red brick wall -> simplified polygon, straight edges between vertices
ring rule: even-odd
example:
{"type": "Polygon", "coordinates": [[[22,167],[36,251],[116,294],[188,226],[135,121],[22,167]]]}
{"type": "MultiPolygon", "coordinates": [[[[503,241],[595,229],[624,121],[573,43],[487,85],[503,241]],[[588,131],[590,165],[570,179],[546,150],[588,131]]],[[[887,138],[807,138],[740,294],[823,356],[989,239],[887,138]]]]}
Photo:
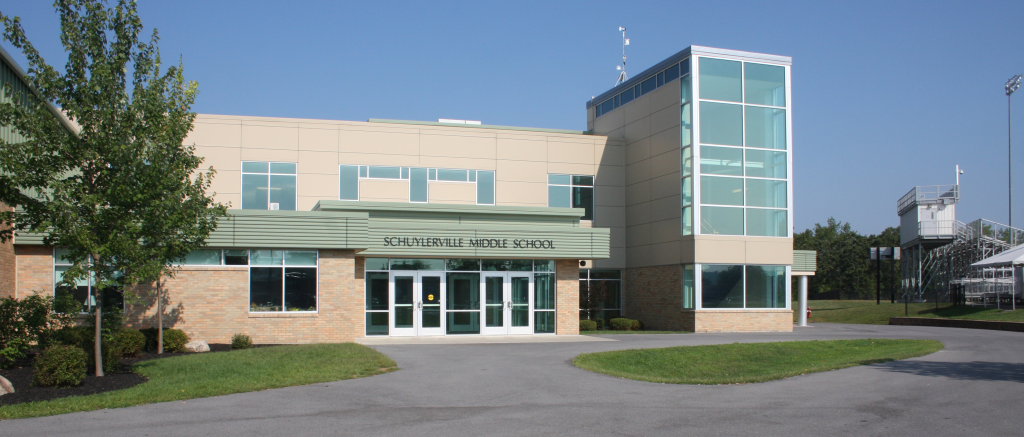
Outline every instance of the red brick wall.
{"type": "MultiPolygon", "coordinates": [[[[167,282],[166,289],[169,302],[165,303],[164,326],[182,329],[194,340],[204,340],[211,343],[227,343],[236,332],[250,335],[255,343],[300,343],[345,342],[364,336],[363,285],[356,277],[354,252],[346,250],[320,250],[318,277],[318,313],[249,313],[248,267],[215,266],[207,267],[187,267],[167,282]]],[[[146,295],[139,303],[130,307],[128,325],[135,328],[156,326],[155,297],[146,295]]]]}
{"type": "Polygon", "coordinates": [[[556,260],[556,335],[575,335],[579,333],[579,260],[556,260]]]}
{"type": "Polygon", "coordinates": [[[669,265],[626,269],[624,273],[623,290],[623,316],[641,321],[645,329],[652,330],[690,330],[692,325],[687,325],[682,316],[682,265],[669,265]]]}
{"type": "Polygon", "coordinates": [[[14,250],[16,258],[16,293],[15,297],[20,298],[36,293],[53,294],[53,249],[49,246],[37,246],[15,245],[14,250]]]}

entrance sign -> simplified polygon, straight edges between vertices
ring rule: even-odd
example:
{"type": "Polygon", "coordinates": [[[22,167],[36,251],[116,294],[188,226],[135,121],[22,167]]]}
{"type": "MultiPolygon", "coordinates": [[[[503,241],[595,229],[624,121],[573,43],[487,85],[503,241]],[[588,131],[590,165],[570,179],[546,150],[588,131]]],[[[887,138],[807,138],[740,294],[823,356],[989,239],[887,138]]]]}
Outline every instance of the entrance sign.
{"type": "Polygon", "coordinates": [[[384,246],[405,247],[435,247],[458,248],[487,248],[506,249],[510,248],[517,249],[556,249],[554,240],[546,239],[468,238],[413,237],[392,237],[383,237],[384,246]]]}

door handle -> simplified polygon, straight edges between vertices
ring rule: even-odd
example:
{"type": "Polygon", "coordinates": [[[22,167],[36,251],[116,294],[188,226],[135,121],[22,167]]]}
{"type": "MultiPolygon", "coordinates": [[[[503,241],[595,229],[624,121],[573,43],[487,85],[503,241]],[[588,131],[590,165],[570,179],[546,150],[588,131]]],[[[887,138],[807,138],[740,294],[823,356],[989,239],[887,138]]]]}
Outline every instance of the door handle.
{"type": "Polygon", "coordinates": [[[417,301],[417,308],[422,309],[422,301],[417,301]]]}

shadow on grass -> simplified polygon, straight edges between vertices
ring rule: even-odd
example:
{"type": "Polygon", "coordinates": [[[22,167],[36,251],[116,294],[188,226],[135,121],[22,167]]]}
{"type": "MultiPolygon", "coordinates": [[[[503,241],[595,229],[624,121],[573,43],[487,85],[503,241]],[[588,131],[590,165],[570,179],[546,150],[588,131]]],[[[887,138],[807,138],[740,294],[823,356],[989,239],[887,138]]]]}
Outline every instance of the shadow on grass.
{"type": "Polygon", "coordinates": [[[1024,383],[1024,363],[981,362],[983,361],[963,362],[902,361],[892,361],[878,364],[892,372],[911,374],[921,376],[944,377],[958,380],[1015,382],[1024,383]]]}

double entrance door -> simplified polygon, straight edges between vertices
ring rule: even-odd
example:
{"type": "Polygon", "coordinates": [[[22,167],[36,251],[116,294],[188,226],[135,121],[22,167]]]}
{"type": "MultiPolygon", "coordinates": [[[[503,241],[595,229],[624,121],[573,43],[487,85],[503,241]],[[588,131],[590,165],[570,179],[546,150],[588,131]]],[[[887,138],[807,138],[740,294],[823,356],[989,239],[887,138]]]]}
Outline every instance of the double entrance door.
{"type": "Polygon", "coordinates": [[[446,273],[426,271],[392,271],[390,276],[391,312],[391,336],[428,336],[452,334],[477,334],[490,335],[533,334],[533,282],[531,273],[508,272],[452,273],[452,284],[448,284],[446,273]]]}

